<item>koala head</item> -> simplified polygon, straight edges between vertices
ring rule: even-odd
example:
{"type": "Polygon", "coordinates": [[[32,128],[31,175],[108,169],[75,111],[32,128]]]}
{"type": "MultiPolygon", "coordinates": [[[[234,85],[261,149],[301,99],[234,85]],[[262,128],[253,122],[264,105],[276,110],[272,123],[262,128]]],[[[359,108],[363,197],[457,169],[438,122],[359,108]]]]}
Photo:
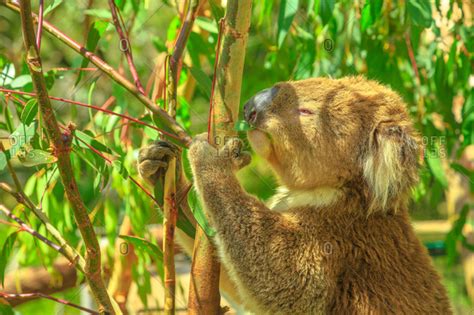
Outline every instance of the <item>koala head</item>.
{"type": "Polygon", "coordinates": [[[344,189],[356,192],[366,205],[369,212],[389,210],[395,210],[406,201],[410,189],[417,181],[419,151],[419,140],[411,122],[402,99],[388,88],[362,77],[347,77],[342,79],[316,78],[292,82],[281,82],[257,94],[247,102],[244,108],[245,119],[255,128],[248,133],[249,141],[256,152],[267,160],[274,170],[282,183],[289,189],[312,189],[327,187],[344,189]]]}

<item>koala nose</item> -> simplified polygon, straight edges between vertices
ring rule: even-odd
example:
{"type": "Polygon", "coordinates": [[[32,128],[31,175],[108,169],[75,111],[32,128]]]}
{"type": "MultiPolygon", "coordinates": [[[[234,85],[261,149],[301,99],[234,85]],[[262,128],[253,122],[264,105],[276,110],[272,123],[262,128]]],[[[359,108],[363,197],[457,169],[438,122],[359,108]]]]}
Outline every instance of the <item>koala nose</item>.
{"type": "Polygon", "coordinates": [[[273,88],[268,88],[258,93],[249,100],[244,106],[244,117],[247,122],[253,126],[256,122],[258,117],[263,111],[266,108],[271,104],[274,98],[278,92],[278,87],[271,87],[273,88]]]}

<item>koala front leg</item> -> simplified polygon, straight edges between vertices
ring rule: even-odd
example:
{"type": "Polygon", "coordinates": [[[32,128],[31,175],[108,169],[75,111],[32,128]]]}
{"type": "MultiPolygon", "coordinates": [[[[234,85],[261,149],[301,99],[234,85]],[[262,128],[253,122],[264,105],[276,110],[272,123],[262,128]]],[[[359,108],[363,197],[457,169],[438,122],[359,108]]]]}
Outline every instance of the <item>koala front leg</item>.
{"type": "MultiPolygon", "coordinates": [[[[194,176],[195,186],[202,200],[209,217],[217,232],[217,243],[225,266],[231,270],[243,299],[250,305],[257,306],[259,312],[267,312],[271,310],[275,313],[290,311],[294,313],[305,312],[314,312],[314,308],[307,309],[307,301],[300,306],[306,309],[298,309],[298,301],[295,296],[305,299],[308,282],[302,269],[299,274],[298,265],[305,263],[304,258],[298,251],[302,242],[298,228],[298,224],[279,213],[270,211],[262,202],[246,193],[242,188],[235,175],[235,171],[249,163],[250,159],[248,155],[241,152],[242,142],[238,139],[232,139],[219,151],[213,147],[201,136],[192,143],[188,154],[194,176]]],[[[311,299],[317,299],[317,295],[313,295],[311,299]]]]}

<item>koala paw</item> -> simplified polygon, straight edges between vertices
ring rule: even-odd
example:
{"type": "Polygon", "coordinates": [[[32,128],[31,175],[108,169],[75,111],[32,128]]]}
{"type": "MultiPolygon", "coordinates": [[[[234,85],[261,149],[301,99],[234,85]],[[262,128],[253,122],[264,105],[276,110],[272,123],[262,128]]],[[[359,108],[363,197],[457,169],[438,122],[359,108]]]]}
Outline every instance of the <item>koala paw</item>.
{"type": "Polygon", "coordinates": [[[169,161],[173,158],[179,158],[180,152],[179,148],[173,144],[169,142],[163,141],[155,141],[150,145],[143,148],[139,150],[138,165],[138,170],[141,176],[146,180],[152,184],[155,184],[158,179],[164,175],[168,167],[169,161]]]}
{"type": "Polygon", "coordinates": [[[244,167],[250,163],[251,157],[249,153],[242,151],[243,143],[239,138],[230,138],[221,149],[217,149],[208,143],[207,138],[207,134],[200,134],[194,138],[189,150],[189,158],[191,163],[195,168],[204,167],[208,169],[211,168],[225,168],[229,166],[234,170],[238,170],[244,167]]]}

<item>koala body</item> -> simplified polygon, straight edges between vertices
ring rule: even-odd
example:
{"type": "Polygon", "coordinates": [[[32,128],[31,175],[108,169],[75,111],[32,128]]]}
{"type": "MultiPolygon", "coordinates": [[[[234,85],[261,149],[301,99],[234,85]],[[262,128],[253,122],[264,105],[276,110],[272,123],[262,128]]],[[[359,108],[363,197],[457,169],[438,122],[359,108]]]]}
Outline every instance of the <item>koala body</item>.
{"type": "Polygon", "coordinates": [[[254,150],[269,162],[282,185],[268,206],[243,190],[234,173],[249,162],[249,157],[241,151],[241,142],[234,139],[219,151],[207,143],[205,137],[198,137],[191,145],[188,154],[194,177],[194,183],[209,217],[217,232],[216,241],[224,265],[237,289],[246,308],[256,314],[450,314],[451,310],[445,291],[425,249],[417,238],[410,224],[407,205],[410,191],[417,179],[420,143],[401,98],[388,88],[360,77],[350,77],[337,80],[321,78],[279,83],[253,97],[245,106],[245,118],[255,128],[247,134],[254,150]]]}

